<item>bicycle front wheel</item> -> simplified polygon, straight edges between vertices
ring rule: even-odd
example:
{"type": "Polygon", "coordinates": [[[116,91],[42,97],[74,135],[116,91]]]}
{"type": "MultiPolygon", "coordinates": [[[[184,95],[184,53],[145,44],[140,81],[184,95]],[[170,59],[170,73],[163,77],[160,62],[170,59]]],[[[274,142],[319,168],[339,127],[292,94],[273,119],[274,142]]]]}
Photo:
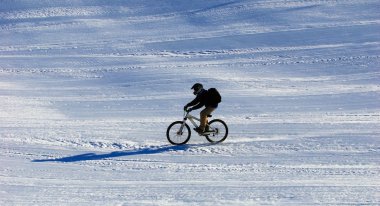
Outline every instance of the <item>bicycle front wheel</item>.
{"type": "Polygon", "coordinates": [[[225,122],[219,119],[215,119],[209,122],[210,129],[214,132],[206,136],[206,138],[209,142],[214,143],[218,143],[222,142],[227,138],[228,134],[228,128],[225,122]]]}
{"type": "Polygon", "coordinates": [[[189,140],[191,135],[191,131],[189,126],[186,124],[185,123],[183,128],[182,126],[183,122],[181,121],[176,121],[169,125],[169,126],[167,129],[167,133],[166,133],[168,141],[172,144],[175,145],[179,145],[186,144],[189,140]]]}

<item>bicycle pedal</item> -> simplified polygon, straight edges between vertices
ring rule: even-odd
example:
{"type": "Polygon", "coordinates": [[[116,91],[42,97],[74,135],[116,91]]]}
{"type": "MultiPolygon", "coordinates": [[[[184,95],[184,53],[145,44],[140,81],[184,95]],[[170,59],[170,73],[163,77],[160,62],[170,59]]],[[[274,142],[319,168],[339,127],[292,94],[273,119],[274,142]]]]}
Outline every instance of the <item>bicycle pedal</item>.
{"type": "Polygon", "coordinates": [[[202,134],[204,132],[201,132],[199,128],[193,128],[197,133],[202,134]]]}
{"type": "Polygon", "coordinates": [[[214,133],[214,131],[206,131],[201,134],[203,135],[209,135],[214,133]]]}

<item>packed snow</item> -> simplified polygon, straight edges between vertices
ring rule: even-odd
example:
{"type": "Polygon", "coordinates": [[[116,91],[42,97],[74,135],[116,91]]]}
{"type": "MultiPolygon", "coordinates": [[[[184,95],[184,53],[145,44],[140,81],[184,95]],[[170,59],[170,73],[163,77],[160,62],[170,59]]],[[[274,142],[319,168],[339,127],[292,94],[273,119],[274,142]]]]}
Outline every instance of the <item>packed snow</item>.
{"type": "Polygon", "coordinates": [[[380,205],[380,17],[378,0],[202,0],[182,1],[162,0],[114,1],[66,0],[62,1],[0,0],[0,205],[244,205],[380,205]],[[223,143],[211,144],[203,137],[193,133],[189,143],[181,146],[170,145],[166,138],[166,130],[170,123],[183,119],[183,106],[194,98],[190,87],[199,81],[207,88],[216,87],[222,95],[222,102],[212,116],[223,120],[229,125],[229,136],[223,143]]]}

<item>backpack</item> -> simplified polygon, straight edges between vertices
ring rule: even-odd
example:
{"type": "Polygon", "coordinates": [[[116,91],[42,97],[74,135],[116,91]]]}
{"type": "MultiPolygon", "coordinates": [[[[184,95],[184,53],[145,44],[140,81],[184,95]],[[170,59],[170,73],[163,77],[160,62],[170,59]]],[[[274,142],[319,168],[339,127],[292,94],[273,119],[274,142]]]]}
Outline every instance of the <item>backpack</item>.
{"type": "Polygon", "coordinates": [[[208,95],[208,103],[211,104],[217,104],[221,102],[221,96],[219,92],[218,92],[216,88],[210,88],[207,93],[208,95]]]}

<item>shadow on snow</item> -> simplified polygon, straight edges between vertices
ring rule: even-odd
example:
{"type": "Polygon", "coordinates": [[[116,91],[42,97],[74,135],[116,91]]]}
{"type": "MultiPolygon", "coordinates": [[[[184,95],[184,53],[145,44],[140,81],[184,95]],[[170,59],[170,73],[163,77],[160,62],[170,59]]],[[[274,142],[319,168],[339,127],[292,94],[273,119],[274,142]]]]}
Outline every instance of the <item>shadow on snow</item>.
{"type": "Polygon", "coordinates": [[[103,154],[88,153],[72,156],[53,159],[39,159],[31,161],[33,162],[76,162],[81,161],[96,160],[100,160],[104,159],[111,158],[126,156],[140,155],[155,154],[167,152],[172,151],[184,151],[190,147],[192,147],[190,145],[186,145],[174,146],[168,145],[170,146],[165,146],[154,148],[145,148],[129,151],[117,151],[109,153],[103,154]]]}

